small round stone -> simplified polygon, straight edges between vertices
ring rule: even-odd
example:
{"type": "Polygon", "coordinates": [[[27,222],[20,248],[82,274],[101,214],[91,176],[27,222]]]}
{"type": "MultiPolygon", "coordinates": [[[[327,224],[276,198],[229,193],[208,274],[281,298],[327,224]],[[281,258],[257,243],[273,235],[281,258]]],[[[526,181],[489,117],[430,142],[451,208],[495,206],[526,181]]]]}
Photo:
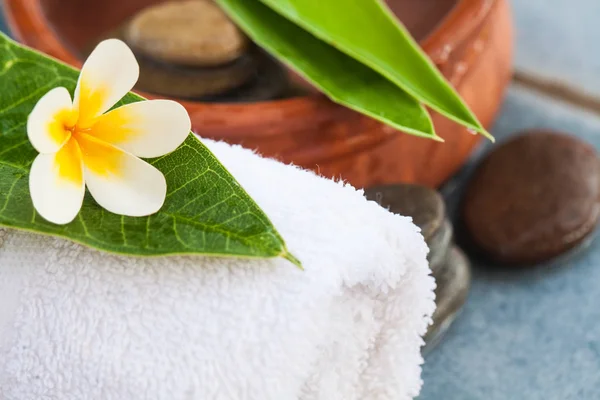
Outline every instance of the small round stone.
{"type": "Polygon", "coordinates": [[[289,78],[285,67],[268,55],[262,52],[256,52],[257,67],[255,76],[242,86],[220,94],[198,98],[199,101],[207,102],[226,103],[243,103],[266,101],[282,98],[291,95],[291,87],[289,78]]]}
{"type": "Polygon", "coordinates": [[[200,67],[207,67],[220,65],[228,63],[240,57],[247,49],[249,42],[247,38],[223,12],[216,4],[209,0],[185,0],[163,2],[147,8],[136,14],[125,29],[125,39],[132,47],[145,54],[163,62],[200,67]]]}
{"type": "Polygon", "coordinates": [[[433,273],[437,286],[435,290],[436,298],[436,309],[432,317],[433,321],[424,338],[426,343],[424,351],[428,352],[437,344],[453,322],[466,301],[471,283],[471,277],[470,264],[463,252],[454,246],[448,253],[446,260],[442,267],[433,273]]]}
{"type": "Polygon", "coordinates": [[[181,98],[195,99],[207,96],[215,95],[230,91],[243,85],[252,79],[257,74],[257,61],[252,55],[246,54],[230,64],[216,68],[197,68],[185,67],[156,62],[146,57],[138,57],[138,62],[140,66],[140,75],[136,87],[141,90],[152,93],[181,98]]]}
{"type": "Polygon", "coordinates": [[[445,217],[445,207],[443,199],[438,192],[430,188],[424,186],[412,184],[398,184],[396,185],[386,185],[374,187],[365,190],[365,195],[368,199],[376,202],[393,213],[412,217],[415,224],[421,228],[421,232],[426,241],[429,242],[431,238],[443,224],[445,217]]]}
{"type": "Polygon", "coordinates": [[[529,131],[499,146],[486,157],[475,173],[467,189],[463,206],[464,223],[474,242],[492,258],[504,263],[529,264],[546,261],[573,248],[585,239],[594,229],[600,213],[600,165],[594,148],[572,136],[548,131],[529,131]]]}

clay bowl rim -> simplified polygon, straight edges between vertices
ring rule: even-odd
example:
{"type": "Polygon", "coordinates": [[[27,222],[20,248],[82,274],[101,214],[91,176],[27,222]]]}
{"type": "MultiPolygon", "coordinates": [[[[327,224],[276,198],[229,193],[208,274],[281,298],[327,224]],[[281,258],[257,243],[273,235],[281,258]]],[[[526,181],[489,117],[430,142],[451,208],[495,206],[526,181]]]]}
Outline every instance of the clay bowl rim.
{"type": "MultiPolygon", "coordinates": [[[[45,17],[39,0],[4,0],[4,7],[5,19],[12,35],[18,41],[43,52],[79,69],[82,65],[82,61],[65,46],[62,40],[52,28],[50,23],[45,17]]],[[[445,63],[454,49],[460,45],[480,24],[490,12],[497,0],[457,0],[453,8],[419,44],[429,56],[434,64],[440,65],[445,63]]],[[[189,110],[200,107],[206,107],[216,112],[225,111],[234,113],[240,111],[260,113],[266,107],[307,108],[319,113],[331,109],[319,107],[325,101],[331,103],[324,94],[318,93],[276,100],[253,102],[225,103],[208,103],[179,99],[175,99],[189,110]]],[[[146,98],[167,98],[169,97],[140,91],[134,92],[146,98]]]]}

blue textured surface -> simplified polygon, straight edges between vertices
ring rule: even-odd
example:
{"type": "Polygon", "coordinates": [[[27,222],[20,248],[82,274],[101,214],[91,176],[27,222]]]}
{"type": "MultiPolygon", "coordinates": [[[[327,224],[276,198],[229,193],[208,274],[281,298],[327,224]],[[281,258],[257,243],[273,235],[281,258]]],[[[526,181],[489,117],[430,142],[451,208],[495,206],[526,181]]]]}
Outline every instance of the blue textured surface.
{"type": "MultiPolygon", "coordinates": [[[[512,270],[493,268],[480,261],[475,261],[473,286],[465,308],[440,345],[428,355],[424,369],[424,387],[419,400],[537,400],[600,399],[600,239],[596,239],[586,248],[569,258],[532,269],[512,270]]],[[[600,149],[600,117],[536,95],[523,89],[512,87],[493,131],[500,141],[523,129],[545,127],[571,132],[600,149]]],[[[459,176],[445,188],[450,205],[455,204],[468,172],[459,176]]]]}
{"type": "Polygon", "coordinates": [[[560,81],[581,91],[600,96],[600,54],[598,50],[600,41],[600,29],[598,20],[600,16],[600,1],[596,0],[511,0],[516,24],[516,67],[520,70],[549,79],[560,81]]]}

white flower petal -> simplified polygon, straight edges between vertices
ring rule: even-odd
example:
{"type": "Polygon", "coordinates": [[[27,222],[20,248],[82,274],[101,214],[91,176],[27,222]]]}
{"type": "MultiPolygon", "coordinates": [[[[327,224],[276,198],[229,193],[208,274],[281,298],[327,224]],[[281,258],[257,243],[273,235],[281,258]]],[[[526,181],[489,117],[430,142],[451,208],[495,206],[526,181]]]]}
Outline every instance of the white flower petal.
{"type": "Polygon", "coordinates": [[[77,115],[73,111],[73,107],[70,95],[66,88],[62,87],[57,87],[46,93],[37,103],[28,117],[27,124],[27,131],[29,139],[33,146],[38,152],[46,154],[57,152],[69,138],[71,133],[64,124],[75,124],[77,115]]]}
{"type": "Polygon", "coordinates": [[[80,134],[77,138],[82,150],[84,165],[84,176],[88,189],[98,204],[109,211],[117,214],[136,217],[149,215],[158,211],[164,203],[167,189],[165,178],[159,170],[142,160],[109,144],[85,134],[80,134]]]}
{"type": "Polygon", "coordinates": [[[93,124],[94,119],[108,110],[133,88],[139,77],[139,66],[131,49],[123,42],[117,39],[111,39],[100,42],[85,62],[82,68],[75,93],[74,105],[79,111],[79,117],[78,126],[83,129],[88,128],[93,124]]]}
{"type": "Polygon", "coordinates": [[[30,171],[29,184],[31,197],[36,211],[45,219],[56,224],[67,224],[75,218],[80,210],[83,202],[85,191],[81,157],[81,153],[77,144],[74,140],[69,140],[57,154],[40,154],[34,161],[30,171]]]}
{"type": "Polygon", "coordinates": [[[128,152],[140,157],[150,158],[164,155],[173,151],[182,144],[187,137],[191,129],[191,121],[186,109],[179,103],[169,100],[153,100],[133,103],[120,107],[101,116],[93,126],[90,132],[91,135],[101,140],[114,145],[128,152]]]}

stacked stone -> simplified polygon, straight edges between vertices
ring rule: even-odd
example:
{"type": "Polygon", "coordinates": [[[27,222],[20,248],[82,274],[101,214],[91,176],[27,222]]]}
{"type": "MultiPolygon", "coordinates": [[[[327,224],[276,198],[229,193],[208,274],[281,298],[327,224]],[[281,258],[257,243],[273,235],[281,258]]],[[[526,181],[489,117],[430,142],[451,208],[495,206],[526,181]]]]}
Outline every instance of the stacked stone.
{"type": "Polygon", "coordinates": [[[446,214],[446,208],[442,198],[435,190],[419,185],[403,184],[373,187],[365,191],[366,197],[397,214],[412,217],[414,223],[418,226],[429,248],[428,260],[437,285],[436,292],[436,310],[433,316],[433,323],[429,328],[425,338],[427,351],[437,343],[453,321],[466,300],[470,285],[471,278],[469,261],[462,252],[453,244],[453,227],[446,214]]]}
{"type": "Polygon", "coordinates": [[[172,97],[205,101],[243,102],[268,100],[280,97],[290,90],[288,77],[284,68],[271,57],[252,43],[212,0],[179,0],[159,3],[141,10],[123,25],[105,36],[120,38],[132,48],[140,65],[140,76],[136,88],[148,92],[172,97]]]}

